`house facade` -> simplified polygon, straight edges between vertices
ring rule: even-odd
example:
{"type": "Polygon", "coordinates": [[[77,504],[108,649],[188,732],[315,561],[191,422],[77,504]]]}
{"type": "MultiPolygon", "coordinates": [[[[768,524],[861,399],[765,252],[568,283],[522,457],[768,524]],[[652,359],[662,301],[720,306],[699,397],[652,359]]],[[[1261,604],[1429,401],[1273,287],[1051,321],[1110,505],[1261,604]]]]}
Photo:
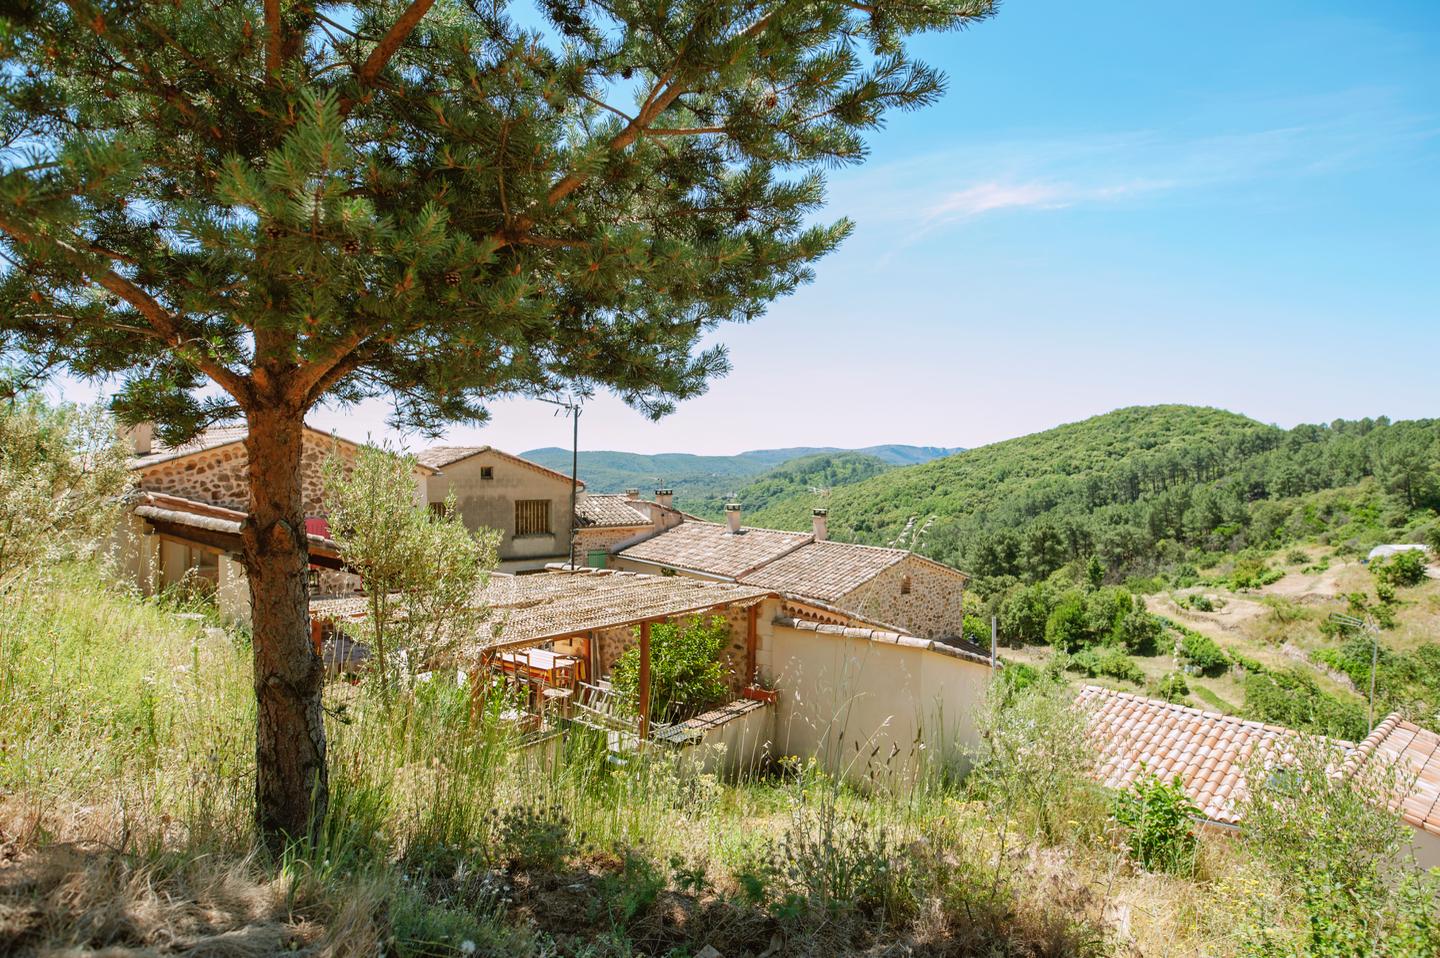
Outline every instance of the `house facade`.
{"type": "Polygon", "coordinates": [[[439,446],[422,451],[416,458],[433,471],[425,480],[425,501],[438,510],[453,492],[457,514],[469,530],[488,528],[500,531],[499,572],[535,571],[550,563],[569,560],[571,533],[574,523],[571,511],[572,477],[489,446],[439,446]]]}
{"type": "MultiPolygon", "coordinates": [[[[240,530],[248,509],[246,426],[212,427],[185,444],[172,447],[158,441],[148,423],[127,430],[134,454],[129,465],[136,487],[113,541],[113,552],[128,577],[147,595],[181,586],[213,594],[222,614],[233,621],[248,622],[250,611],[249,585],[240,559],[240,530]]],[[[323,467],[330,456],[352,463],[359,445],[307,426],[302,439],[301,478],[309,547],[312,590],[327,593],[353,591],[359,587],[358,577],[344,570],[336,544],[330,540],[323,499],[323,467]]],[[[416,497],[422,501],[426,491],[423,480],[435,470],[422,465],[416,472],[416,497]]]]}
{"type": "Polygon", "coordinates": [[[670,526],[654,526],[637,537],[612,543],[603,559],[610,567],[630,571],[683,575],[771,588],[788,596],[817,601],[841,610],[889,624],[901,631],[928,639],[958,638],[963,635],[963,604],[966,574],[906,550],[830,541],[825,511],[816,509],[810,534],[743,526],[739,504],[726,506],[726,523],[714,523],[683,516],[670,526]]]}

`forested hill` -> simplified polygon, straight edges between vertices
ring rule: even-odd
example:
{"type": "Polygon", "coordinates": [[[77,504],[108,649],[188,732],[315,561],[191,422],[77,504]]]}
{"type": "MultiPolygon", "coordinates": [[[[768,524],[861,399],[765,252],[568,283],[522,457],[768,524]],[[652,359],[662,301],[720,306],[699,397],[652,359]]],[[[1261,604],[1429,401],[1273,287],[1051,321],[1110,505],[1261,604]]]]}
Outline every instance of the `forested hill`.
{"type": "MultiPolygon", "coordinates": [[[[1150,574],[1165,566],[1195,560],[1203,552],[1226,552],[1334,531],[1335,525],[1362,519],[1372,535],[1431,523],[1440,500],[1440,421],[1390,422],[1385,418],[1280,429],[1219,409],[1171,405],[1128,408],[920,465],[896,469],[834,490],[828,498],[832,535],[857,541],[908,546],[976,574],[983,590],[1000,587],[1010,581],[1040,579],[1072,560],[1098,556],[1113,577],[1150,574]],[[1377,497],[1362,502],[1315,495],[1364,483],[1377,497]]],[[[806,529],[814,495],[796,494],[747,514],[747,523],[806,529]]]]}
{"type": "MultiPolygon", "coordinates": [[[[930,461],[960,451],[955,448],[888,444],[855,450],[845,450],[823,447],[800,447],[746,451],[733,456],[705,456],[682,453],[666,453],[650,455],[619,451],[580,451],[579,456],[579,474],[593,492],[618,492],[631,487],[649,491],[661,484],[676,490],[678,504],[684,508],[704,510],[710,501],[723,499],[771,469],[797,459],[823,454],[853,453],[876,458],[886,465],[908,465],[930,461]]],[[[568,473],[571,465],[571,450],[546,446],[521,453],[523,457],[542,465],[568,473]]]]}

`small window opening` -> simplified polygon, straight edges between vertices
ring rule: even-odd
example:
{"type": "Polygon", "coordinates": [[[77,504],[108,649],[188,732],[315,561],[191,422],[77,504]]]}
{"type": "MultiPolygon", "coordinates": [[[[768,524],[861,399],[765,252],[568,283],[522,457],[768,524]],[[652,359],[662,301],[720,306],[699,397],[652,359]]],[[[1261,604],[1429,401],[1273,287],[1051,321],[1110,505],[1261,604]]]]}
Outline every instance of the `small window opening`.
{"type": "Polygon", "coordinates": [[[480,472],[480,478],[483,480],[493,480],[494,476],[493,473],[493,467],[489,466],[482,466],[480,472]]]}
{"type": "Polygon", "coordinates": [[[900,588],[900,595],[909,595],[911,592],[911,578],[908,574],[902,577],[900,588]]]}

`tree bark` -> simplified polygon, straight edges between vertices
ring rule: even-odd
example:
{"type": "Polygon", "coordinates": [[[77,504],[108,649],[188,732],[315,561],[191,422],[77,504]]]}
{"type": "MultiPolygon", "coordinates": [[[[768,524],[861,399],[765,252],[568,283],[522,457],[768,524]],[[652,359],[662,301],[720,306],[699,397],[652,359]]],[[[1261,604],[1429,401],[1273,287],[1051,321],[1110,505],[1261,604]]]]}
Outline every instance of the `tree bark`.
{"type": "Polygon", "coordinates": [[[307,584],[308,552],[300,466],[304,432],[303,415],[297,409],[283,408],[249,410],[247,449],[250,513],[242,533],[244,560],[251,594],[255,693],[257,698],[256,785],[257,823],[264,838],[275,848],[287,840],[316,835],[329,801],[322,702],[323,666],[310,641],[307,584]]]}

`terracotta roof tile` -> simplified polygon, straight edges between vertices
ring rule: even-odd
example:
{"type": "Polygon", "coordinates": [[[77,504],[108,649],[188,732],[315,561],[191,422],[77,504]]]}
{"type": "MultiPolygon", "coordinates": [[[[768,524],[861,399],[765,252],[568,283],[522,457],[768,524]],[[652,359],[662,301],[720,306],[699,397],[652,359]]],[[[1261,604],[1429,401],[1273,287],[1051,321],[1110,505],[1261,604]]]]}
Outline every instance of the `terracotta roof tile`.
{"type": "Polygon", "coordinates": [[[1245,770],[1256,755],[1263,761],[1284,745],[1285,740],[1299,734],[1292,730],[1093,686],[1083,688],[1076,701],[1089,713],[1090,733],[1100,758],[1097,776],[1106,787],[1125,789],[1144,774],[1154,774],[1169,782],[1178,776],[1186,793],[1210,820],[1231,824],[1239,822],[1239,809],[1246,797],[1245,770]]]}
{"type": "Polygon", "coordinates": [[[727,525],[698,521],[686,521],[660,534],[622,550],[618,554],[623,558],[734,579],[811,541],[809,534],[746,527],[738,533],[731,533],[727,525]]]}
{"type": "Polygon", "coordinates": [[[140,469],[171,460],[244,440],[248,435],[248,427],[244,425],[216,426],[205,429],[188,442],[175,446],[166,445],[157,438],[152,445],[150,453],[133,457],[129,464],[131,469],[140,469]]]}
{"type": "Polygon", "coordinates": [[[631,500],[626,496],[617,494],[598,494],[588,493],[577,501],[576,512],[578,525],[582,527],[630,527],[651,525],[653,521],[648,507],[631,500]]]}
{"type": "Polygon", "coordinates": [[[1363,768],[1394,765],[1401,791],[1396,797],[1396,806],[1410,825],[1440,836],[1440,735],[1404,720],[1396,713],[1386,718],[1357,747],[1345,767],[1347,774],[1354,774],[1363,768]]]}
{"type": "MultiPolygon", "coordinates": [[[[643,620],[700,613],[720,606],[750,603],[776,593],[762,588],[679,577],[653,576],[616,572],[593,572],[517,575],[492,574],[487,585],[476,592],[475,604],[488,606],[492,614],[483,629],[491,634],[478,636],[473,649],[529,645],[593,630],[638,623],[643,620]]],[[[311,614],[319,618],[356,620],[365,618],[367,605],[363,596],[338,599],[317,599],[311,602],[311,614]]]]}
{"type": "MultiPolygon", "coordinates": [[[[570,475],[547,467],[488,445],[470,446],[455,446],[444,445],[427,448],[415,454],[417,459],[422,465],[438,470],[479,454],[488,452],[538,472],[570,482],[570,475]]],[[[577,483],[579,488],[585,488],[583,480],[577,483]]]]}
{"type": "Polygon", "coordinates": [[[907,558],[911,553],[903,550],[829,541],[809,543],[760,567],[742,577],[745,582],[822,600],[835,600],[864,584],[885,570],[907,558]]]}

